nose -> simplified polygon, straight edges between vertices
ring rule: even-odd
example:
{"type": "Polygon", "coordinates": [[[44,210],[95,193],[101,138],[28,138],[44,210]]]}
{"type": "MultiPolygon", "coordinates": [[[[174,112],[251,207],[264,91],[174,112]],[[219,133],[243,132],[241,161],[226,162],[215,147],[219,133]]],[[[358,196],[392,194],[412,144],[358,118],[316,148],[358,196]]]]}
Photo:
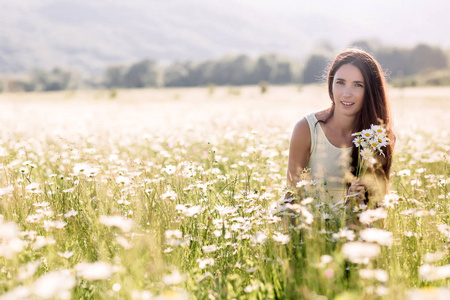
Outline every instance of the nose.
{"type": "Polygon", "coordinates": [[[351,87],[345,87],[343,91],[343,96],[345,97],[349,97],[353,94],[352,93],[351,87]]]}

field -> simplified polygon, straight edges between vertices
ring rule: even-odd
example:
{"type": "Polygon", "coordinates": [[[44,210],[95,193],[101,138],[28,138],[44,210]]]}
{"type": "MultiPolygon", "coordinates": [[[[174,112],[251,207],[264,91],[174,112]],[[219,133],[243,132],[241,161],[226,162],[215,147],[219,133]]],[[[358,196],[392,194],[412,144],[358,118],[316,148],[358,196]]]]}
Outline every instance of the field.
{"type": "Polygon", "coordinates": [[[410,88],[389,90],[397,140],[391,178],[391,191],[379,208],[348,211],[342,205],[310,197],[311,188],[304,189],[304,199],[294,208],[296,223],[285,222],[282,200],[285,193],[285,179],[290,133],[296,121],[306,114],[330,105],[325,86],[301,86],[271,87],[262,95],[258,87],[215,87],[203,88],[0,94],[0,299],[359,299],[450,299],[450,194],[448,181],[450,145],[450,88],[410,88]],[[349,227],[345,219],[358,213],[365,224],[349,227]]]}

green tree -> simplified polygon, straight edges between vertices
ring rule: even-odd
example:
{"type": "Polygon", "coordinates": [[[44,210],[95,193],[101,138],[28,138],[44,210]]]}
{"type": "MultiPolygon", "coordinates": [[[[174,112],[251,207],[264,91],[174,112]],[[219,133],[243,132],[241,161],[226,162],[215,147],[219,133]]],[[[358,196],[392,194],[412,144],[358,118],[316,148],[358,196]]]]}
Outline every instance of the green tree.
{"type": "Polygon", "coordinates": [[[328,59],[325,56],[321,55],[315,54],[311,56],[310,57],[307,62],[303,71],[303,80],[302,80],[304,84],[319,82],[322,80],[324,73],[328,63],[328,59]]]}
{"type": "Polygon", "coordinates": [[[125,86],[125,82],[124,77],[127,71],[127,67],[123,66],[111,66],[106,69],[104,76],[104,82],[105,86],[109,88],[118,87],[123,87],[125,86]]]}
{"type": "Polygon", "coordinates": [[[147,59],[136,63],[131,66],[128,70],[124,76],[124,86],[130,88],[135,88],[154,87],[158,86],[158,71],[156,62],[147,59]]]}
{"type": "Polygon", "coordinates": [[[64,70],[59,68],[55,68],[50,71],[46,71],[38,69],[33,70],[31,75],[31,79],[27,87],[26,91],[34,90],[51,91],[65,90],[70,89],[74,89],[80,86],[81,80],[78,74],[74,72],[69,70],[64,70]]]}
{"type": "Polygon", "coordinates": [[[418,44],[411,52],[411,59],[412,69],[414,73],[417,73],[424,70],[435,69],[443,69],[447,67],[447,58],[444,52],[439,48],[433,48],[427,45],[423,44],[418,44]]]}

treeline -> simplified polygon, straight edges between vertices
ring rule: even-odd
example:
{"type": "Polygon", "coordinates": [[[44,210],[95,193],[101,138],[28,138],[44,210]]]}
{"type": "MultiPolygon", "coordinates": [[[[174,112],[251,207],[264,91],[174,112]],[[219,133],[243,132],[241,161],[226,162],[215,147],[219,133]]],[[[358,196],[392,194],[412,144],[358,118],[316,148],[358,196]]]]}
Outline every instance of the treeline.
{"type": "MultiPolygon", "coordinates": [[[[185,87],[217,85],[252,85],[264,83],[269,84],[307,84],[322,81],[329,63],[335,54],[335,50],[329,47],[325,49],[319,49],[302,62],[275,54],[265,54],[255,58],[245,55],[230,56],[201,62],[175,62],[163,67],[155,61],[147,59],[128,65],[118,65],[107,67],[102,76],[95,78],[84,78],[71,70],[54,69],[50,71],[35,70],[25,77],[3,80],[2,89],[10,91],[50,91],[83,88],[110,88],[185,87]]],[[[365,50],[374,55],[380,63],[393,84],[402,86],[423,84],[438,85],[450,85],[449,55],[440,48],[422,44],[409,48],[386,47],[365,41],[357,41],[351,45],[365,50]]]]}
{"type": "MultiPolygon", "coordinates": [[[[129,66],[115,66],[107,68],[104,77],[104,86],[111,88],[171,87],[182,87],[216,85],[254,85],[263,82],[270,84],[308,84],[322,81],[329,63],[335,53],[329,50],[311,54],[303,64],[297,61],[274,54],[266,54],[254,59],[246,55],[228,57],[196,63],[192,62],[175,62],[162,70],[155,61],[145,60],[129,66]]],[[[364,41],[359,41],[351,45],[366,50],[374,55],[386,71],[389,79],[405,78],[423,72],[446,69],[448,65],[449,58],[442,49],[422,44],[410,49],[378,47],[364,41]]]]}

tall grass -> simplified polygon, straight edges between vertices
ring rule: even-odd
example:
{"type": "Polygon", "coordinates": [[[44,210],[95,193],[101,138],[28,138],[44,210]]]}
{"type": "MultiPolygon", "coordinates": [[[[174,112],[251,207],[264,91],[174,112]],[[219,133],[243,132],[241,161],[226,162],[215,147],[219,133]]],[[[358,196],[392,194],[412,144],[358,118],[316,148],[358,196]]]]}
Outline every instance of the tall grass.
{"type": "MultiPolygon", "coordinates": [[[[243,90],[241,98],[224,102],[213,99],[139,102],[121,100],[89,102],[81,100],[23,100],[7,102],[3,106],[0,148],[2,173],[0,181],[0,299],[240,299],[379,299],[398,299],[450,294],[449,254],[450,226],[448,178],[449,133],[443,128],[432,130],[399,126],[390,193],[379,209],[350,209],[329,199],[317,186],[305,185],[299,205],[289,208],[294,220],[285,220],[288,211],[282,202],[285,192],[285,177],[291,124],[298,116],[292,99],[306,95],[292,92],[276,99],[253,100],[250,92],[243,90]],[[373,220],[354,226],[347,221],[349,214],[374,214],[373,220]]],[[[182,93],[209,95],[206,90],[198,89],[182,93]]]]}

